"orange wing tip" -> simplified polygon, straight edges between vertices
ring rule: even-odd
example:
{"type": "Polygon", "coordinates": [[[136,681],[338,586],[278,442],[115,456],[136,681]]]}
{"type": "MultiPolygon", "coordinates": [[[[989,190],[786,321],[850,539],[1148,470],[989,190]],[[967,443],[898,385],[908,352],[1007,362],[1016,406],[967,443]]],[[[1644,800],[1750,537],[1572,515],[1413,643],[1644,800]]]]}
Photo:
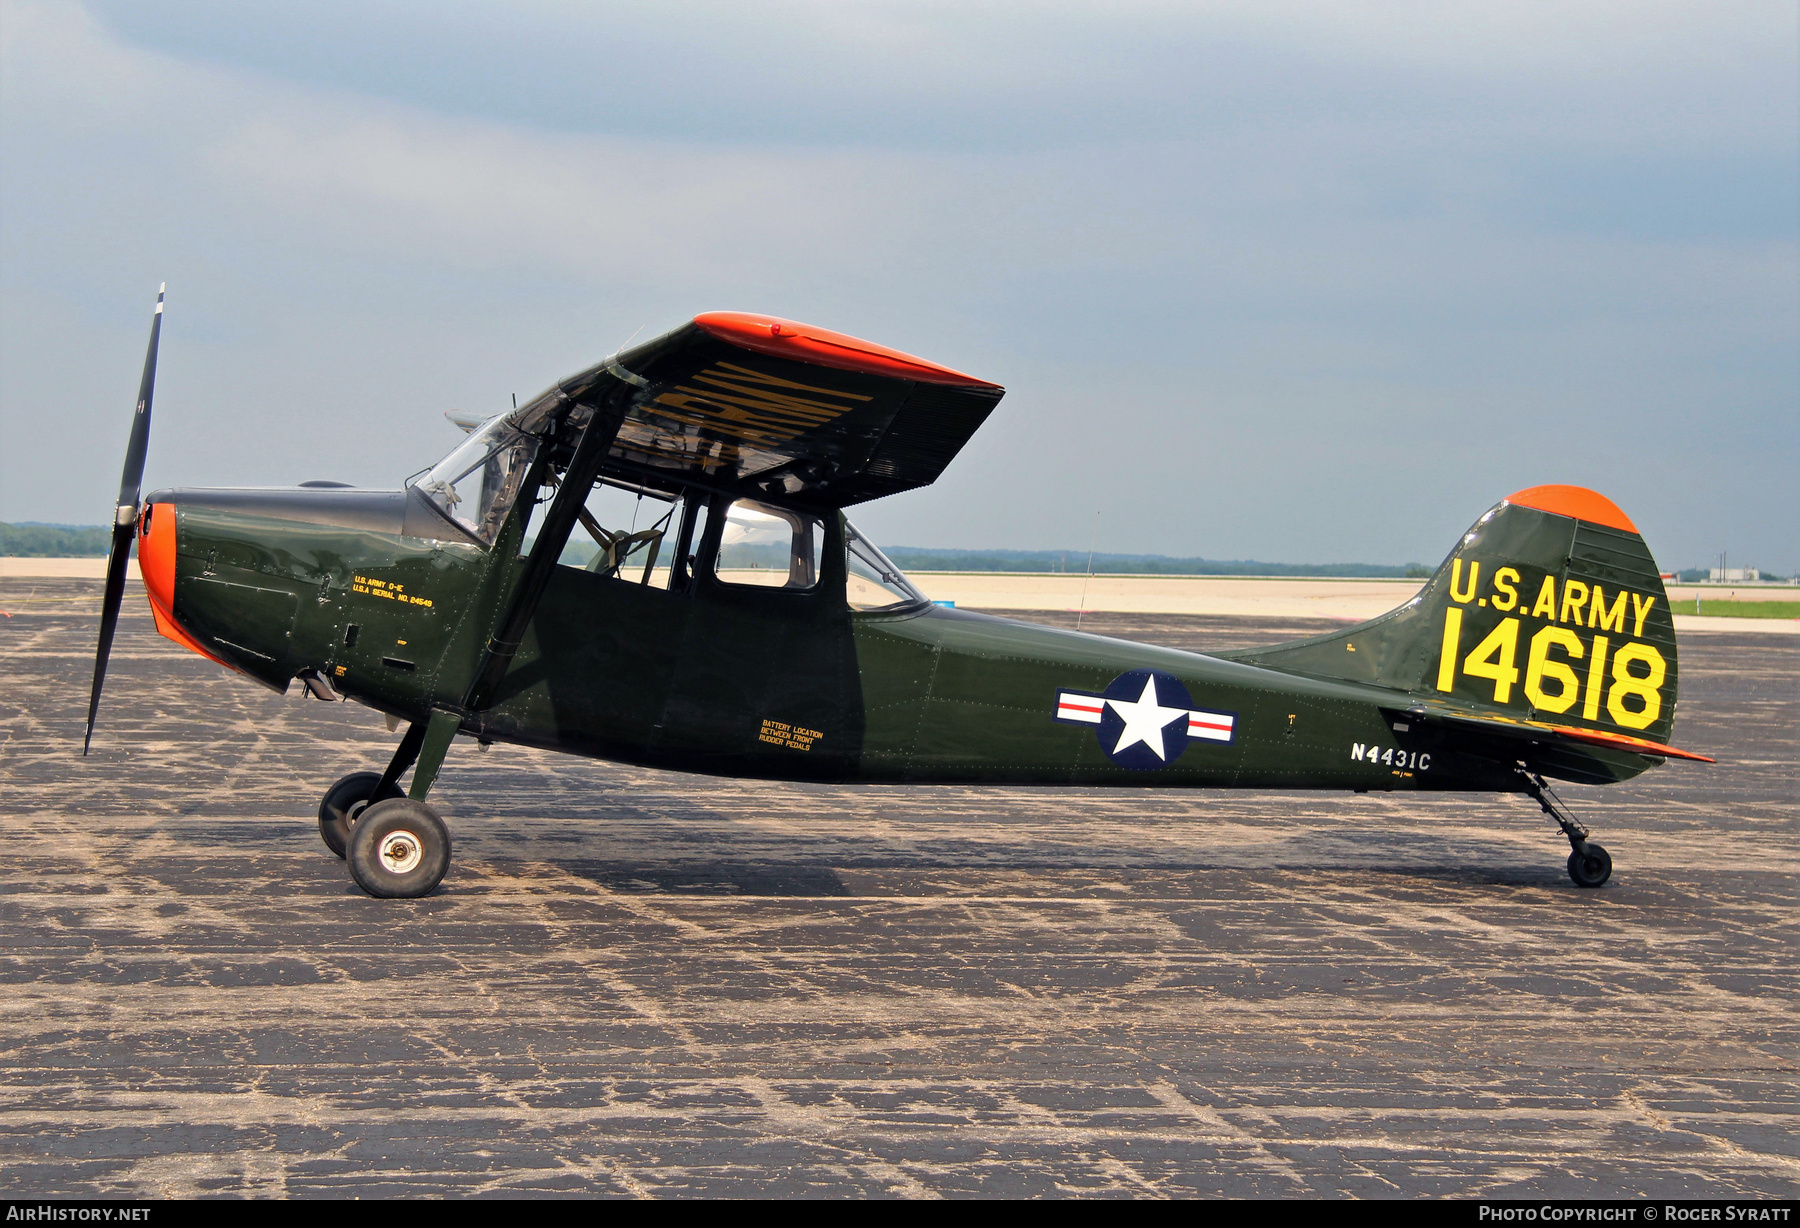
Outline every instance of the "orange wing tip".
{"type": "Polygon", "coordinates": [[[736,312],[708,312],[694,317],[694,323],[709,334],[741,348],[801,362],[869,374],[966,387],[999,388],[995,384],[916,357],[851,336],[789,320],[759,314],[736,312]]]}
{"type": "Polygon", "coordinates": [[[1597,492],[1582,487],[1562,485],[1543,485],[1522,490],[1507,497],[1507,503],[1590,522],[1633,533],[1639,532],[1633,523],[1617,505],[1597,492]]]}
{"type": "Polygon", "coordinates": [[[1716,764],[1716,759],[1645,739],[1583,728],[1562,726],[1552,726],[1553,731],[1562,736],[1613,748],[1633,751],[1639,753],[1716,764]]]}

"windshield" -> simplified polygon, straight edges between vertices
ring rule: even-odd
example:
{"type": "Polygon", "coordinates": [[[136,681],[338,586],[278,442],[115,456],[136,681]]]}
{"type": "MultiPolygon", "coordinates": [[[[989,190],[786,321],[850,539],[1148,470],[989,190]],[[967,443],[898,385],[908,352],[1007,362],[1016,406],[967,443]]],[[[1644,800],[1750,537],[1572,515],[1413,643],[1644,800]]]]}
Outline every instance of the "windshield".
{"type": "Polygon", "coordinates": [[[430,470],[416,485],[439,509],[484,542],[491,545],[513,503],[536,449],[536,440],[520,432],[500,416],[472,433],[466,441],[430,470]]]}
{"type": "Polygon", "coordinates": [[[851,609],[861,611],[883,610],[924,603],[926,599],[878,549],[846,521],[846,596],[851,609]]]}

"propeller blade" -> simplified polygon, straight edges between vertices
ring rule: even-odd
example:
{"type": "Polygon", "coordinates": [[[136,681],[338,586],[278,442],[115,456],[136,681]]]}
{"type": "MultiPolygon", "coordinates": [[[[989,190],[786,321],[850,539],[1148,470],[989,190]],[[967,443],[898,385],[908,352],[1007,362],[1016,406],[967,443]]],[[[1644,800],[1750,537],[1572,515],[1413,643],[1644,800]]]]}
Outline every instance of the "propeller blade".
{"type": "Polygon", "coordinates": [[[103,686],[107,665],[119,615],[135,526],[134,522],[114,527],[108,563],[95,665],[82,749],[83,757],[88,754],[103,686]]]}
{"type": "Polygon", "coordinates": [[[115,510],[92,685],[83,742],[83,756],[88,753],[121,604],[125,580],[139,508],[143,470],[145,466],[161,323],[163,318],[165,284],[160,287],[115,510]]]}

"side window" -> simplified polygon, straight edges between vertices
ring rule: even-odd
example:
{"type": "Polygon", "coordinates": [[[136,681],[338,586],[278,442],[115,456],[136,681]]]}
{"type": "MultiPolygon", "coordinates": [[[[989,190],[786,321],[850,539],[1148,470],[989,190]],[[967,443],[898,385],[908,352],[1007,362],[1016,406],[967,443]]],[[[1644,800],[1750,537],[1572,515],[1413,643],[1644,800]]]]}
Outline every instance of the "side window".
{"type": "Polygon", "coordinates": [[[671,526],[677,517],[678,503],[670,496],[647,490],[632,490],[602,480],[596,484],[578,515],[578,525],[564,547],[559,564],[659,588],[668,588],[673,551],[671,526]]]}
{"type": "Polygon", "coordinates": [[[725,515],[714,574],[721,583],[797,590],[813,588],[818,583],[820,546],[824,527],[812,516],[750,500],[739,500],[731,505],[725,515]]]}

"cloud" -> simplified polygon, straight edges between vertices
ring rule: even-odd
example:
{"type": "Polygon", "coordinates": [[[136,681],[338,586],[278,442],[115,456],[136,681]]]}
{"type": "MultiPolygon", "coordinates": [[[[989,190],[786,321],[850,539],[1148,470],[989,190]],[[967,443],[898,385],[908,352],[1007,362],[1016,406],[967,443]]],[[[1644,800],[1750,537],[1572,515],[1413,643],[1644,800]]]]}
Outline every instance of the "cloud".
{"type": "Polygon", "coordinates": [[[892,168],[846,167],[855,158],[658,148],[627,140],[530,134],[484,125],[456,125],[414,117],[354,118],[315,113],[257,118],[234,127],[212,150],[215,170],[257,204],[340,239],[486,270],[514,269],[522,262],[588,277],[642,281],[828,257],[840,264],[858,250],[853,219],[866,213],[892,168]]]}
{"type": "Polygon", "coordinates": [[[1761,542],[1766,566],[1794,566],[1791,521],[1797,303],[1792,81],[1770,93],[1764,33],[1792,21],[1748,5],[1706,25],[1684,7],[1422,9],[1289,5],[938,8],[916,5],[649,8],[433,7],[431,23],[403,5],[245,11],[176,0],[148,26],[135,8],[7,4],[0,76],[0,421],[7,433],[0,516],[73,521],[106,504],[110,452],[141,356],[143,288],[172,282],[154,482],[392,481],[450,446],[441,410],[496,407],[598,357],[628,336],[712,307],[772,311],[859,333],[1008,383],[1008,401],[938,488],[862,511],[878,538],[939,545],[1063,547],[1104,507],[1110,548],[1302,560],[1433,558],[1485,500],[1542,480],[1588,480],[1619,500],[1685,560],[1761,542]]]}
{"type": "Polygon", "coordinates": [[[677,2],[372,5],[335,0],[251,10],[219,0],[165,0],[154,7],[104,0],[97,11],[133,42],[193,58],[455,115],[515,121],[534,128],[748,145],[845,144],[881,148],[1029,149],[1093,141],[1186,139],[1224,131],[1270,131],[1328,114],[1465,133],[1529,129],[1540,139],[1752,144],[1794,128],[1770,98],[1791,95],[1795,14],[1788,4],[1591,3],[1329,3],[1265,0],[1201,3],[792,3],[770,8],[717,0],[677,2]]]}

